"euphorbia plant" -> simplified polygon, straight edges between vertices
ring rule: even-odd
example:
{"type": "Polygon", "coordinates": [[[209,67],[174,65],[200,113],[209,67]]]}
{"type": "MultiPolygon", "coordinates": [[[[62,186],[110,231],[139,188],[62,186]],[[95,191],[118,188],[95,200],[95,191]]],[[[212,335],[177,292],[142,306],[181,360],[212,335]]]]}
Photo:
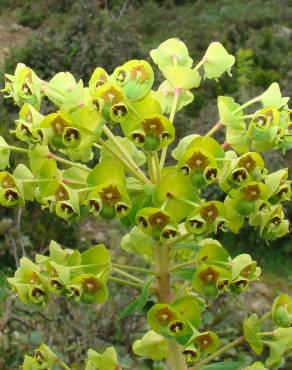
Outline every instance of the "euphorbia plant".
{"type": "MultiPolygon", "coordinates": [[[[101,66],[95,69],[87,86],[67,72],[59,72],[48,82],[42,80],[27,66],[18,63],[14,75],[5,75],[5,92],[20,108],[14,134],[26,146],[14,147],[0,137],[0,203],[6,207],[23,207],[27,201],[37,201],[45,209],[70,222],[78,218],[82,209],[106,220],[117,218],[130,229],[121,242],[121,248],[127,252],[142,255],[148,267],[125,265],[113,262],[107,248],[99,244],[83,252],[66,248],[52,240],[48,256],[37,255],[34,263],[23,256],[14,277],[8,281],[23,303],[44,306],[52,295],[59,295],[88,304],[101,303],[108,299],[108,280],[140,290],[141,294],[120,313],[120,319],[142,309],[151,295],[155,302],[146,315],[151,330],[133,344],[134,354],[155,360],[166,360],[168,368],[173,370],[200,369],[210,362],[217,361],[223,352],[247,340],[255,354],[261,354],[265,345],[271,348],[265,366],[276,369],[284,360],[285,353],[292,349],[292,298],[284,294],[276,298],[269,312],[261,318],[254,314],[244,320],[242,336],[221,348],[218,334],[201,324],[203,314],[218,296],[244,293],[252,282],[259,279],[262,271],[247,253],[232,257],[216,238],[222,232],[238,233],[246,222],[258,229],[263,239],[271,241],[288,233],[288,222],[285,218],[282,203],[291,199],[291,185],[286,168],[270,174],[260,153],[272,149],[288,150],[292,147],[290,113],[288,99],[282,97],[278,84],[274,83],[264,93],[240,106],[233,98],[224,96],[218,98],[219,121],[203,136],[192,134],[180,139],[167,162],[168,146],[175,141],[175,114],[194,100],[192,90],[200,86],[202,78],[217,79],[230,70],[235,61],[219,42],[212,43],[199,63],[195,67],[184,43],[177,39],[169,39],[149,54],[166,80],[153,91],[154,75],[151,65],[146,60],[132,60],[116,68],[110,76],[101,66]],[[14,150],[28,156],[29,167],[19,163],[11,173],[7,171],[10,155],[14,150]],[[218,187],[226,197],[218,199],[204,199],[203,190],[210,185],[218,187]],[[40,112],[43,98],[48,98],[56,110],[46,115],[40,112]],[[226,141],[221,144],[211,136],[221,128],[226,128],[226,141]],[[269,317],[276,329],[266,332],[262,329],[269,317]],[[85,163],[92,162],[96,151],[100,153],[94,166],[90,167],[85,163]],[[257,104],[255,110],[243,111],[253,103],[257,104]]],[[[26,356],[22,367],[26,370],[60,368],[69,369],[48,346],[42,343],[34,356],[26,356]]],[[[85,369],[117,370],[123,368],[112,346],[102,354],[89,349],[85,369]]],[[[266,369],[262,363],[257,362],[245,369],[266,369]]]]}

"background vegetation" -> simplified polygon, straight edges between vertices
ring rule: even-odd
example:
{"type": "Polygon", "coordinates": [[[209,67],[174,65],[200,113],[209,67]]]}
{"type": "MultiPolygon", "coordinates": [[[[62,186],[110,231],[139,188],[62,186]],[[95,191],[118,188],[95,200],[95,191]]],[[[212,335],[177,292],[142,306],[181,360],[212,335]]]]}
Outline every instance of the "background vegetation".
{"type": "MultiPolygon", "coordinates": [[[[44,79],[48,79],[60,70],[70,71],[78,78],[88,80],[94,68],[98,65],[111,72],[113,68],[128,59],[139,58],[149,59],[149,51],[169,37],[179,37],[186,43],[194,60],[199,60],[211,41],[218,40],[236,57],[236,64],[233,70],[233,78],[226,76],[217,83],[206,81],[196,94],[194,103],[177,116],[176,125],[180,137],[193,132],[206,133],[217,119],[216,98],[221,94],[234,96],[236,100],[243,102],[256,95],[275,81],[279,82],[285,95],[292,95],[291,45],[292,37],[292,0],[164,0],[159,1],[149,0],[0,0],[0,60],[2,71],[12,72],[19,61],[28,64],[44,79]]],[[[90,218],[83,218],[80,224],[69,225],[46,212],[41,211],[37,205],[31,205],[23,211],[9,211],[0,208],[0,370],[17,369],[25,352],[29,353],[42,341],[63,352],[65,360],[80,366],[81,356],[89,345],[101,349],[107,345],[109,340],[115,344],[129,369],[159,369],[159,365],[138,360],[127,353],[131,353],[131,344],[140,334],[145,324],[142,314],[122,322],[117,321],[116,312],[133,298],[133,292],[124,288],[114,292],[113,297],[106,305],[94,307],[71,305],[62,299],[54,301],[43,311],[25,307],[10,297],[5,282],[5,276],[10,275],[22,254],[33,255],[37,252],[46,250],[49,240],[54,239],[69,246],[82,249],[93,243],[103,242],[112,248],[121,262],[126,258],[118,249],[121,231],[117,226],[90,218]]],[[[243,296],[234,298],[227,305],[223,297],[217,301],[206,318],[206,325],[211,325],[220,335],[234,338],[240,331],[240,319],[251,309],[260,312],[269,306],[275,293],[280,290],[288,291],[292,286],[292,235],[288,236],[268,246],[251,229],[243,231],[240,236],[226,235],[223,241],[233,255],[240,250],[250,253],[264,269],[264,279],[243,296]],[[238,315],[239,311],[247,301],[249,306],[238,315]]],[[[16,109],[4,100],[0,105],[0,134],[7,136],[16,116],[16,109]]],[[[289,167],[292,173],[291,152],[286,154],[266,153],[270,168],[289,167]]],[[[247,347],[243,347],[241,351],[227,354],[227,358],[249,362],[251,358],[247,347]]],[[[286,208],[292,221],[292,204],[286,208]]]]}

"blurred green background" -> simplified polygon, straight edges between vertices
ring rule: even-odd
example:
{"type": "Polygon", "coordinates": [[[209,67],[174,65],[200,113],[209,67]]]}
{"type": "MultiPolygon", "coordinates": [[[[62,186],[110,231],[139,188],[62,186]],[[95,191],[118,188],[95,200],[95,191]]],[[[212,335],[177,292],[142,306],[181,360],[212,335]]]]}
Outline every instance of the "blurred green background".
{"type": "MultiPolygon", "coordinates": [[[[102,66],[109,72],[128,59],[141,58],[149,60],[149,51],[170,37],[178,37],[186,43],[193,59],[199,61],[211,41],[220,41],[236,58],[236,64],[232,71],[234,77],[224,76],[219,83],[207,80],[195,93],[195,102],[176,117],[178,137],[195,132],[204,133],[218,120],[216,102],[218,95],[231,95],[238,101],[242,102],[257,95],[275,81],[279,82],[284,96],[291,96],[292,76],[291,64],[292,56],[292,0],[145,0],[0,0],[0,67],[3,72],[12,72],[19,61],[31,66],[43,79],[48,79],[60,71],[68,71],[87,82],[95,66],[102,66]]],[[[146,319],[140,314],[119,323],[115,314],[133,298],[133,291],[111,287],[112,299],[104,305],[89,307],[69,303],[61,299],[55,300],[43,311],[23,306],[10,297],[5,281],[6,276],[11,275],[20,257],[24,254],[32,256],[37,252],[46,253],[49,240],[54,239],[70,247],[82,249],[93,243],[103,242],[110,246],[121,263],[126,262],[128,257],[119,251],[119,243],[123,230],[119,226],[86,217],[77,224],[70,225],[32,204],[22,211],[0,210],[0,370],[17,369],[25,353],[30,353],[43,341],[62,352],[63,359],[80,368],[83,355],[88,347],[101,349],[109,345],[109,341],[115,345],[128,369],[144,370],[161,369],[160,365],[137,359],[131,354],[131,343],[142,334],[146,319]]],[[[244,251],[251,254],[265,270],[262,281],[254,284],[247,294],[227,300],[223,297],[217,300],[206,316],[205,325],[211,327],[227,341],[240,333],[240,322],[245,315],[252,311],[261,312],[268,308],[277,292],[292,290],[292,235],[267,245],[250,229],[245,229],[239,236],[226,235],[223,240],[232,255],[244,251]]],[[[11,103],[3,100],[0,105],[0,134],[12,141],[9,130],[13,128],[17,110],[11,103]]],[[[291,152],[284,155],[280,153],[265,153],[270,170],[288,166],[292,170],[291,152]]],[[[246,365],[253,359],[247,346],[243,346],[238,350],[226,353],[226,359],[238,360],[246,365]]],[[[292,221],[292,207],[291,202],[285,206],[288,217],[292,221]]],[[[288,360],[285,369],[292,370],[288,360]]],[[[157,82],[161,79],[156,69],[157,82]]],[[[14,156],[15,163],[20,157],[14,156]]]]}

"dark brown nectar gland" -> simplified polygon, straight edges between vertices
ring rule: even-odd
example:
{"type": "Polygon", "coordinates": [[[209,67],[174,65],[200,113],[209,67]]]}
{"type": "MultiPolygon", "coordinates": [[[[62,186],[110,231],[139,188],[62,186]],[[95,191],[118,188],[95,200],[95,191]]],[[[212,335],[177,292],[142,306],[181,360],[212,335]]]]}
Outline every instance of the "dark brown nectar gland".
{"type": "Polygon", "coordinates": [[[232,180],[235,182],[240,183],[246,180],[248,176],[247,171],[246,169],[237,169],[239,170],[235,170],[232,175],[232,180]]]}
{"type": "Polygon", "coordinates": [[[63,288],[63,284],[57,279],[51,279],[49,282],[52,287],[57,290],[57,289],[61,289],[63,288]]]}
{"type": "Polygon", "coordinates": [[[160,135],[164,132],[164,127],[160,118],[161,117],[155,117],[153,118],[149,118],[144,120],[142,123],[143,128],[146,134],[151,134],[156,137],[160,135]]]}
{"type": "Polygon", "coordinates": [[[247,185],[244,189],[244,196],[246,200],[250,201],[254,201],[260,198],[261,194],[261,192],[260,187],[256,184],[254,185],[247,185]]]}
{"type": "Polygon", "coordinates": [[[91,199],[89,202],[89,205],[92,211],[95,212],[100,212],[101,208],[101,207],[100,203],[96,200],[95,199],[91,199]]]}
{"type": "Polygon", "coordinates": [[[153,228],[157,228],[162,229],[169,223],[170,219],[168,216],[163,213],[159,211],[149,216],[148,219],[150,224],[153,228]]]}
{"type": "Polygon", "coordinates": [[[4,194],[5,199],[8,201],[15,201],[19,200],[19,194],[15,191],[11,189],[7,189],[4,194]]]}
{"type": "Polygon", "coordinates": [[[197,356],[198,352],[199,351],[195,350],[195,348],[193,349],[184,349],[182,352],[184,356],[185,354],[186,358],[187,356],[188,362],[191,362],[193,358],[195,358],[197,356]]]}
{"type": "Polygon", "coordinates": [[[22,91],[26,94],[30,96],[34,95],[33,94],[32,90],[30,88],[26,82],[24,83],[23,83],[22,87],[22,91]]]}
{"type": "Polygon", "coordinates": [[[120,70],[117,76],[117,79],[122,83],[124,82],[127,76],[127,72],[124,70],[120,70]]]}
{"type": "Polygon", "coordinates": [[[40,288],[34,287],[32,290],[32,294],[31,292],[32,297],[33,297],[39,300],[40,299],[46,295],[46,293],[42,290],[40,288]]]}
{"type": "Polygon", "coordinates": [[[87,277],[89,278],[85,278],[81,281],[82,287],[84,290],[86,292],[90,294],[95,294],[101,287],[101,285],[95,278],[91,277],[87,277]]]}
{"type": "Polygon", "coordinates": [[[107,76],[105,74],[101,74],[97,80],[96,85],[95,85],[97,88],[103,86],[107,81],[107,76]]]}
{"type": "Polygon", "coordinates": [[[115,105],[112,108],[113,115],[116,117],[123,117],[128,114],[128,110],[126,105],[123,103],[119,103],[115,105]]]}
{"type": "Polygon", "coordinates": [[[185,165],[181,167],[180,171],[185,175],[189,175],[191,171],[191,169],[189,165],[185,164],[185,165]]]}
{"type": "Polygon", "coordinates": [[[125,214],[128,211],[129,207],[128,205],[124,204],[118,204],[116,207],[116,211],[117,213],[123,215],[121,214],[125,214]]]}
{"type": "Polygon", "coordinates": [[[229,284],[229,281],[226,279],[224,279],[217,283],[217,288],[219,292],[223,292],[225,288],[227,288],[229,284]]]}
{"type": "Polygon", "coordinates": [[[27,136],[30,137],[32,136],[32,134],[30,130],[25,124],[21,123],[21,127],[20,125],[22,133],[27,136]]]}
{"type": "Polygon", "coordinates": [[[196,219],[190,219],[189,222],[189,224],[193,227],[198,230],[202,228],[203,228],[204,224],[205,223],[196,219]]]}
{"type": "Polygon", "coordinates": [[[138,224],[144,227],[145,228],[149,227],[148,226],[148,223],[146,218],[142,216],[141,215],[138,219],[138,224]]]}
{"type": "Polygon", "coordinates": [[[63,202],[61,204],[61,208],[64,213],[68,215],[71,215],[75,213],[74,209],[69,205],[63,202]]]}
{"type": "Polygon", "coordinates": [[[177,236],[178,232],[176,230],[167,228],[163,231],[162,236],[163,238],[167,239],[171,239],[177,236]]]}
{"type": "Polygon", "coordinates": [[[177,333],[181,332],[184,328],[184,325],[182,321],[175,320],[173,321],[169,324],[169,330],[173,333],[177,333]]]}
{"type": "Polygon", "coordinates": [[[208,168],[205,174],[205,176],[206,180],[211,181],[215,181],[217,179],[218,173],[218,169],[216,168],[208,168]]]}
{"type": "Polygon", "coordinates": [[[201,272],[200,272],[199,276],[201,281],[202,281],[204,285],[211,283],[214,285],[215,285],[218,279],[219,275],[220,274],[211,267],[208,267],[207,269],[201,272]]]}
{"type": "Polygon", "coordinates": [[[131,79],[136,80],[141,84],[143,84],[147,79],[148,81],[149,75],[146,69],[143,65],[139,65],[137,66],[132,68],[130,74],[131,72],[131,79]]]}
{"type": "Polygon", "coordinates": [[[122,200],[122,197],[119,191],[115,185],[111,185],[107,187],[102,189],[101,193],[100,191],[100,196],[103,203],[111,206],[115,205],[118,202],[122,200]]]}
{"type": "Polygon", "coordinates": [[[213,203],[209,205],[201,208],[200,213],[201,217],[205,219],[208,223],[214,222],[219,215],[220,214],[215,204],[213,203]]]}
{"type": "Polygon", "coordinates": [[[271,220],[270,222],[275,226],[278,226],[282,221],[282,219],[278,216],[274,216],[271,220]]]}
{"type": "Polygon", "coordinates": [[[140,133],[133,133],[132,136],[132,140],[138,144],[142,144],[146,142],[145,141],[146,139],[144,134],[140,133]]]}
{"type": "Polygon", "coordinates": [[[263,128],[261,127],[265,127],[268,124],[269,120],[267,116],[265,115],[258,115],[260,116],[256,117],[254,121],[257,126],[263,128]]]}
{"type": "Polygon", "coordinates": [[[155,317],[160,324],[162,325],[166,325],[168,324],[175,319],[175,314],[170,310],[166,307],[165,308],[159,309],[155,312],[155,317]]]}
{"type": "Polygon", "coordinates": [[[79,287],[72,286],[70,287],[69,288],[69,289],[71,293],[74,297],[79,298],[81,295],[81,289],[77,288],[79,287]]]}
{"type": "Polygon", "coordinates": [[[193,154],[186,162],[191,169],[194,170],[196,169],[203,170],[206,168],[210,161],[209,161],[208,157],[203,154],[199,151],[194,153],[193,154]]]}
{"type": "Polygon", "coordinates": [[[35,354],[34,357],[39,364],[43,364],[47,359],[45,355],[42,351],[38,350],[34,352],[36,353],[35,354]]]}
{"type": "Polygon", "coordinates": [[[284,186],[286,187],[281,187],[283,188],[279,190],[276,194],[276,196],[278,196],[280,198],[285,197],[285,194],[286,196],[289,192],[289,190],[288,186],[284,186]]]}
{"type": "Polygon", "coordinates": [[[80,134],[78,130],[73,128],[68,128],[65,130],[64,139],[69,142],[73,141],[81,139],[80,138],[80,134]]]}

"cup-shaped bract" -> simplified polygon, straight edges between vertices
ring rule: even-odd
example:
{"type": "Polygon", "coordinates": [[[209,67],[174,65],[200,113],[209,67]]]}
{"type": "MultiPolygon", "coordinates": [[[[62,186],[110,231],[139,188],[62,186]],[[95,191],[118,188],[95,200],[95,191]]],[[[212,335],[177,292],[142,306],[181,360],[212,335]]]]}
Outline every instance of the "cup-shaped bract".
{"type": "Polygon", "coordinates": [[[93,73],[90,78],[89,83],[89,89],[91,94],[95,94],[93,93],[97,90],[96,89],[102,86],[109,81],[109,76],[106,71],[102,68],[100,67],[96,67],[93,73]]]}
{"type": "Polygon", "coordinates": [[[211,79],[216,79],[222,76],[222,74],[226,72],[230,75],[231,68],[235,62],[235,57],[227,52],[223,45],[218,42],[212,42],[209,46],[203,58],[204,63],[203,65],[206,78],[211,79]]]}
{"type": "Polygon", "coordinates": [[[81,274],[72,279],[70,283],[69,290],[71,285],[75,289],[80,289],[80,296],[79,298],[82,303],[90,304],[95,303],[101,303],[105,302],[108,298],[108,290],[106,285],[104,276],[97,276],[93,274],[81,274]]]}
{"type": "Polygon", "coordinates": [[[169,353],[167,340],[161,335],[157,333],[150,329],[141,339],[136,340],[132,345],[133,351],[136,355],[152,359],[153,360],[162,360],[168,357],[169,353]]]}
{"type": "Polygon", "coordinates": [[[177,228],[177,224],[174,219],[169,212],[153,207],[147,207],[140,210],[136,215],[136,223],[144,233],[151,236],[156,240],[164,239],[168,239],[179,235],[179,232],[177,228]]]}
{"type": "Polygon", "coordinates": [[[216,262],[220,265],[224,264],[224,262],[227,266],[231,259],[229,254],[227,251],[217,240],[213,239],[204,239],[197,244],[201,247],[200,248],[197,255],[198,264],[216,264],[216,262]]]}
{"type": "MultiPolygon", "coordinates": [[[[159,87],[155,95],[161,106],[163,114],[170,114],[172,109],[173,101],[175,94],[178,94],[178,92],[175,88],[169,81],[165,80],[159,87]]],[[[186,106],[190,104],[194,99],[194,96],[189,90],[185,89],[180,89],[178,99],[176,110],[176,112],[180,111],[182,109],[186,106]]]]}
{"type": "Polygon", "coordinates": [[[3,91],[8,92],[8,97],[12,97],[16,105],[21,106],[26,103],[30,104],[38,109],[40,108],[41,101],[42,97],[41,90],[41,86],[42,82],[39,78],[33,71],[33,70],[22,63],[18,63],[15,70],[14,75],[5,74],[5,87],[3,91]]]}
{"type": "Polygon", "coordinates": [[[186,357],[188,363],[191,363],[199,359],[203,355],[207,355],[213,353],[218,349],[220,342],[218,337],[216,333],[210,331],[206,331],[201,333],[197,332],[190,338],[188,342],[183,349],[183,353],[186,357]]]}
{"type": "Polygon", "coordinates": [[[153,61],[159,68],[162,72],[166,67],[175,65],[185,67],[191,68],[193,62],[189,55],[188,50],[186,46],[183,42],[176,38],[171,38],[160,44],[158,48],[150,51],[150,55],[153,61]]]}
{"type": "Polygon", "coordinates": [[[253,351],[258,355],[262,354],[263,348],[263,343],[262,339],[258,333],[260,331],[259,320],[256,314],[254,314],[244,320],[243,326],[243,330],[245,339],[250,346],[253,351]]]}
{"type": "Polygon", "coordinates": [[[290,200],[292,191],[291,188],[291,182],[288,178],[288,169],[281,169],[266,176],[265,179],[265,183],[268,187],[270,190],[270,196],[269,200],[272,204],[276,204],[281,202],[290,200]]]}
{"type": "Polygon", "coordinates": [[[101,86],[96,89],[92,96],[92,102],[96,109],[103,117],[107,121],[116,122],[120,122],[124,120],[127,116],[129,112],[127,105],[127,99],[121,87],[117,84],[108,82],[101,86]]]}
{"type": "Polygon", "coordinates": [[[286,328],[291,326],[292,324],[292,299],[289,295],[285,294],[280,294],[274,301],[272,307],[272,319],[275,324],[279,327],[283,327],[286,328]]]}
{"type": "Polygon", "coordinates": [[[20,180],[6,171],[2,171],[1,173],[0,171],[0,205],[7,207],[22,206],[24,205],[25,200],[24,195],[23,186],[20,180]]]}
{"type": "Polygon", "coordinates": [[[55,204],[55,209],[56,215],[68,221],[71,221],[77,218],[80,214],[79,199],[78,193],[73,189],[61,182],[55,191],[55,192],[53,197],[49,197],[55,204]]]}
{"type": "Polygon", "coordinates": [[[282,205],[277,205],[276,207],[275,205],[269,215],[268,219],[264,220],[267,221],[262,225],[261,226],[261,236],[266,239],[269,240],[274,240],[285,235],[289,232],[289,221],[285,219],[284,218],[284,213],[282,207],[282,205]]]}
{"type": "Polygon", "coordinates": [[[116,352],[114,348],[115,347],[108,347],[104,352],[100,354],[93,350],[92,349],[88,350],[87,355],[85,370],[121,370],[116,352]]]}
{"type": "Polygon", "coordinates": [[[220,229],[224,231],[228,228],[235,232],[237,232],[241,225],[241,220],[237,217],[233,215],[233,212],[228,213],[224,203],[217,201],[212,201],[210,202],[205,202],[200,205],[192,212],[188,216],[185,222],[185,226],[188,232],[198,235],[207,235],[213,232],[217,233],[220,229]]]}
{"type": "Polygon", "coordinates": [[[229,191],[228,196],[225,201],[225,205],[233,207],[240,215],[244,216],[248,216],[254,211],[256,206],[256,202],[261,201],[267,201],[269,194],[269,190],[267,186],[263,183],[258,181],[252,181],[238,189],[233,189],[229,191]]]}
{"type": "Polygon", "coordinates": [[[192,183],[194,187],[200,189],[208,184],[217,180],[219,168],[223,166],[217,163],[216,159],[220,159],[224,158],[224,152],[218,143],[214,139],[207,137],[202,137],[198,136],[184,146],[185,152],[182,154],[178,153],[179,157],[177,166],[181,172],[190,177],[192,183]]]}
{"type": "Polygon", "coordinates": [[[250,281],[257,280],[259,277],[261,273],[261,269],[257,266],[257,262],[252,260],[251,256],[248,254],[242,254],[237,256],[231,261],[232,271],[232,279],[235,280],[239,278],[239,276],[249,280],[250,281]]]}
{"type": "Polygon", "coordinates": [[[5,170],[8,166],[9,168],[10,151],[9,146],[5,140],[1,135],[0,138],[0,170],[5,170]]]}
{"type": "Polygon", "coordinates": [[[153,306],[147,313],[147,320],[153,331],[157,333],[165,336],[168,332],[169,326],[171,323],[175,323],[181,322],[184,326],[184,322],[183,318],[177,309],[168,304],[158,303],[153,306]]]}
{"type": "Polygon", "coordinates": [[[113,74],[116,80],[122,87],[124,92],[129,100],[137,100],[141,99],[147,95],[152,87],[154,80],[154,76],[152,68],[148,62],[144,60],[130,60],[121,66],[116,68],[113,74]]]}
{"type": "Polygon", "coordinates": [[[202,294],[207,297],[215,298],[220,294],[229,288],[231,277],[231,271],[230,267],[226,266],[225,267],[221,267],[214,265],[201,264],[196,271],[193,277],[192,284],[193,288],[197,293],[202,294]]]}
{"type": "Polygon", "coordinates": [[[183,219],[192,211],[194,207],[191,202],[197,202],[199,199],[198,194],[196,190],[191,183],[190,178],[179,172],[174,168],[168,168],[164,170],[164,175],[162,179],[158,185],[157,185],[153,194],[153,203],[155,207],[160,207],[164,204],[165,205],[164,210],[168,211],[170,214],[174,215],[175,219],[179,222],[183,219]]]}

